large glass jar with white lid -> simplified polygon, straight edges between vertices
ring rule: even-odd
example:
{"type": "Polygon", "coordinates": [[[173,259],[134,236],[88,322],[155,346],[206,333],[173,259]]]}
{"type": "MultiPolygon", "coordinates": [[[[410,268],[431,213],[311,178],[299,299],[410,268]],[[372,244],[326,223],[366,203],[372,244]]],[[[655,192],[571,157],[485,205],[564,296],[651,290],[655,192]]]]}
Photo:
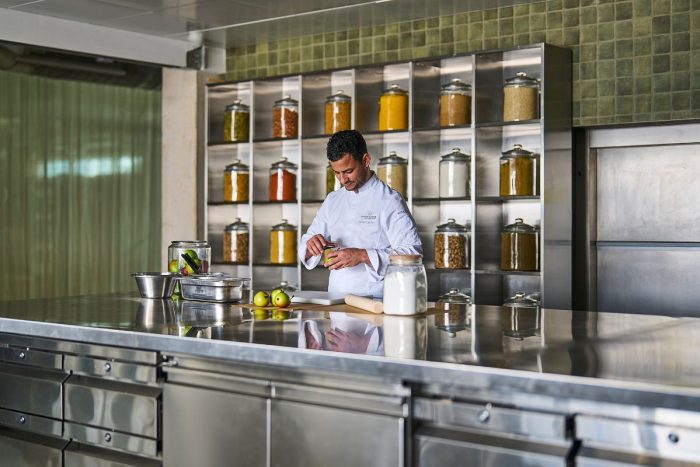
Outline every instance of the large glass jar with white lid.
{"type": "Polygon", "coordinates": [[[530,77],[524,72],[518,72],[515,76],[506,80],[504,85],[503,106],[503,121],[507,122],[529,120],[538,118],[538,107],[539,83],[537,79],[530,77]]]}
{"type": "Polygon", "coordinates": [[[539,264],[538,229],[524,222],[522,218],[516,218],[514,223],[503,227],[501,234],[501,269],[505,271],[537,271],[539,264]]]}
{"type": "Polygon", "coordinates": [[[398,192],[405,200],[407,197],[407,176],[408,160],[401,157],[394,151],[391,151],[389,156],[380,159],[377,168],[377,176],[390,187],[398,192]]]}
{"type": "Polygon", "coordinates": [[[383,305],[384,313],[398,315],[412,315],[425,313],[427,305],[427,285],[426,274],[421,255],[400,254],[390,256],[384,282],[383,305]]]}
{"type": "Polygon", "coordinates": [[[385,90],[380,98],[379,105],[379,120],[378,127],[379,131],[406,130],[408,127],[408,93],[397,84],[392,84],[389,88],[385,90]]]}
{"type": "Polygon", "coordinates": [[[297,100],[292,99],[290,95],[286,95],[281,99],[275,102],[273,108],[273,138],[297,138],[298,134],[298,110],[299,106],[297,100]]]}
{"type": "Polygon", "coordinates": [[[224,201],[230,202],[243,203],[248,202],[249,196],[249,166],[237,159],[231,164],[226,166],[224,173],[224,201]]]}
{"type": "Polygon", "coordinates": [[[231,104],[227,105],[225,109],[224,124],[224,142],[237,142],[248,141],[249,137],[249,129],[250,111],[249,107],[241,102],[241,100],[236,100],[231,104]]]}
{"type": "Polygon", "coordinates": [[[539,194],[538,185],[538,159],[536,154],[523,148],[521,144],[515,144],[511,150],[503,152],[499,160],[500,170],[500,185],[499,192],[500,196],[535,196],[539,194]]]}
{"type": "Polygon", "coordinates": [[[436,230],[434,240],[435,269],[468,269],[469,259],[468,235],[466,226],[457,223],[455,219],[448,219],[447,223],[439,225],[436,230]]]}
{"type": "Polygon", "coordinates": [[[325,133],[330,135],[339,131],[348,130],[351,128],[351,99],[349,95],[344,94],[342,90],[338,90],[337,92],[327,97],[325,104],[325,133]]]}
{"type": "Polygon", "coordinates": [[[289,224],[286,219],[282,219],[282,222],[272,227],[270,233],[270,264],[294,265],[297,261],[297,230],[296,226],[289,224]]]}
{"type": "Polygon", "coordinates": [[[458,148],[453,148],[449,154],[442,156],[439,166],[439,192],[440,198],[461,198],[469,196],[470,190],[470,156],[465,154],[458,148]]]}
{"type": "Polygon", "coordinates": [[[192,241],[172,241],[168,249],[168,271],[174,273],[179,273],[183,275],[189,275],[197,273],[205,273],[209,272],[211,253],[211,246],[207,241],[194,240],[192,241]]]}
{"type": "Polygon", "coordinates": [[[340,181],[329,163],[326,168],[326,195],[338,189],[341,185],[340,181]]]}
{"type": "Polygon", "coordinates": [[[224,236],[224,261],[236,263],[248,263],[249,257],[249,225],[241,220],[240,218],[236,218],[234,222],[225,227],[224,236]]]}
{"type": "Polygon", "coordinates": [[[455,288],[444,294],[439,297],[436,306],[437,312],[435,316],[435,323],[437,328],[448,333],[452,338],[458,332],[465,329],[469,326],[469,309],[471,302],[470,296],[461,292],[455,288]]]}
{"type": "Polygon", "coordinates": [[[284,156],[281,160],[271,165],[270,171],[269,192],[269,201],[273,201],[288,202],[296,200],[296,186],[297,178],[296,173],[298,166],[288,160],[284,156]]]}
{"type": "Polygon", "coordinates": [[[471,86],[463,82],[459,79],[455,78],[448,83],[442,86],[440,96],[440,104],[439,125],[442,127],[463,125],[471,123],[471,86]]]}

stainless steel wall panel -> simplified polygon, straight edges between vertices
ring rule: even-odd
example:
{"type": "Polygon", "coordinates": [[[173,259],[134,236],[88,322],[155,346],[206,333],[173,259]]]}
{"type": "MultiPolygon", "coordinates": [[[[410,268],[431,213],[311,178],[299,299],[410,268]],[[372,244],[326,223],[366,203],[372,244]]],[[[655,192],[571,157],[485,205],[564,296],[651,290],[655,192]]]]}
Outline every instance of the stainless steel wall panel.
{"type": "Polygon", "coordinates": [[[700,262],[700,247],[690,247],[622,245],[611,244],[597,246],[597,309],[601,311],[639,313],[647,313],[700,316],[700,289],[697,285],[697,266],[700,262]]]}
{"type": "Polygon", "coordinates": [[[0,364],[0,407],[17,411],[58,419],[62,418],[62,383],[66,376],[63,372],[51,370],[43,370],[15,365],[0,364]]]}
{"type": "Polygon", "coordinates": [[[102,427],[153,438],[158,438],[158,412],[160,389],[142,387],[90,378],[71,376],[65,384],[65,420],[102,427]]]}

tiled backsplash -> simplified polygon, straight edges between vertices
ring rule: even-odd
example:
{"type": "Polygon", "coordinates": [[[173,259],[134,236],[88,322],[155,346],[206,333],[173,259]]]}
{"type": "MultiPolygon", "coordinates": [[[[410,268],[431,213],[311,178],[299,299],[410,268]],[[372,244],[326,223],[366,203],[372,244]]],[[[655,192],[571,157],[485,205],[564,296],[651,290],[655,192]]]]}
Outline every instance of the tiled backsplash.
{"type": "Polygon", "coordinates": [[[243,80],[295,73],[438,56],[546,42],[572,49],[574,62],[573,110],[574,126],[587,126],[639,122],[682,120],[700,117],[700,0],[547,0],[538,2],[438,17],[301,37],[231,49],[227,53],[227,80],[243,80]]]}

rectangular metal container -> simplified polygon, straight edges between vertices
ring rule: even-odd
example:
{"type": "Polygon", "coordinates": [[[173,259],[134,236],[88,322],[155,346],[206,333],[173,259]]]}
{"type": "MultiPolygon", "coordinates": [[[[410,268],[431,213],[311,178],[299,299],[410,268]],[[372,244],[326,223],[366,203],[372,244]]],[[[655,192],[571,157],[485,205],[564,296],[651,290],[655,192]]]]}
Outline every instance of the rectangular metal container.
{"type": "Polygon", "coordinates": [[[211,275],[202,275],[180,278],[180,285],[182,298],[186,300],[195,300],[217,302],[233,302],[248,303],[250,299],[250,279],[246,278],[239,278],[224,274],[213,274],[211,275]]]}

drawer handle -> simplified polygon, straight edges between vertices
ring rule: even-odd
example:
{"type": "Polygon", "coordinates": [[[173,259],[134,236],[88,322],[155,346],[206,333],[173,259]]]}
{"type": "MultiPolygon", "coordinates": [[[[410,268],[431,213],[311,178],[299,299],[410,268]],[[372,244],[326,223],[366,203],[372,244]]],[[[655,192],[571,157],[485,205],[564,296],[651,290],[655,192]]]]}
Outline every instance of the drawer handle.
{"type": "Polygon", "coordinates": [[[23,360],[24,358],[25,360],[26,355],[24,351],[20,351],[18,355],[18,358],[23,360]]]}
{"type": "Polygon", "coordinates": [[[112,368],[111,364],[108,362],[107,361],[104,365],[104,371],[108,373],[111,372],[112,368]]]}
{"type": "Polygon", "coordinates": [[[21,415],[18,420],[20,424],[25,424],[26,422],[26,417],[22,415],[21,415]]]}
{"type": "Polygon", "coordinates": [[[484,423],[488,423],[490,419],[491,414],[490,413],[490,403],[486,408],[481,410],[478,414],[478,418],[479,422],[484,423]]]}
{"type": "Polygon", "coordinates": [[[104,437],[104,441],[107,443],[110,443],[112,441],[112,437],[110,433],[105,433],[104,437]]]}
{"type": "Polygon", "coordinates": [[[679,441],[679,436],[676,434],[672,432],[671,431],[668,435],[668,439],[670,443],[675,444],[677,444],[679,441]]]}

